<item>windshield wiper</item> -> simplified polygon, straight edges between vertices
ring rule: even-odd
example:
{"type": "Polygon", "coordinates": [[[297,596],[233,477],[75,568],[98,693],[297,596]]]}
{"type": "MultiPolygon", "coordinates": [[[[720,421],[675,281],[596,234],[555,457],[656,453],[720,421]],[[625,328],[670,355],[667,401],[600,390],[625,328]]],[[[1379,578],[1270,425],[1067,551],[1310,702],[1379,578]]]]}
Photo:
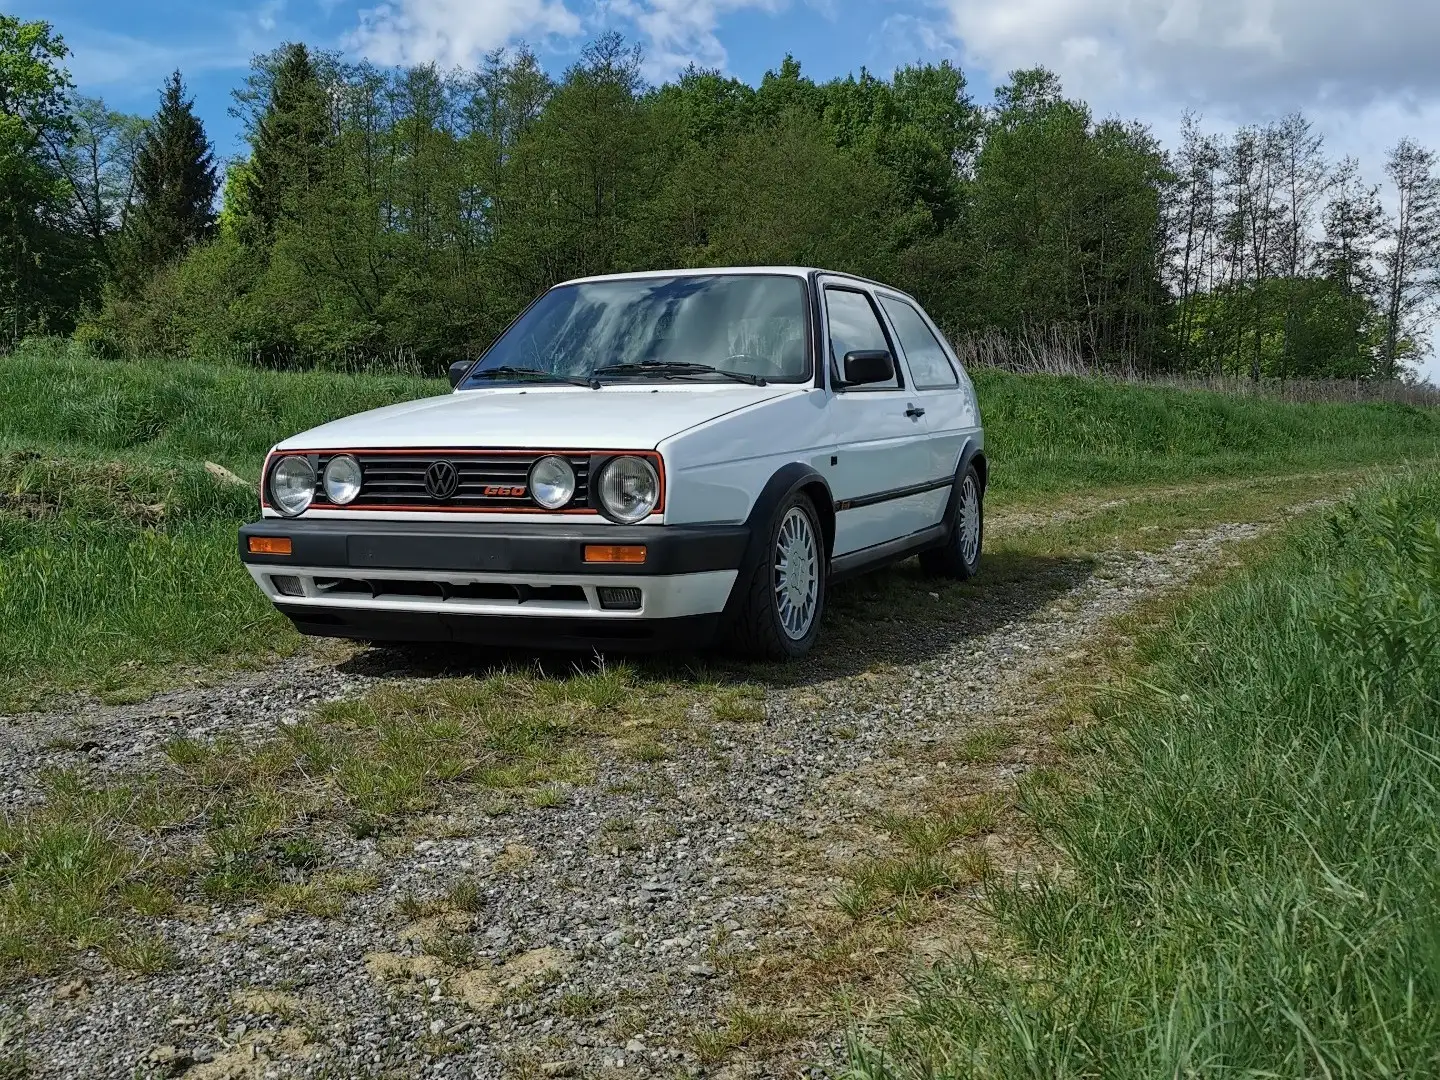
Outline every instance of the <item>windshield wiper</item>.
{"type": "Polygon", "coordinates": [[[654,376],[665,378],[674,378],[687,375],[716,374],[751,385],[764,386],[768,383],[763,377],[748,373],[717,368],[707,364],[664,361],[648,361],[640,363],[627,363],[600,367],[595,370],[595,374],[654,376]]]}
{"type": "Polygon", "coordinates": [[[509,366],[500,366],[473,371],[470,375],[469,379],[494,378],[519,379],[531,378],[551,382],[560,382],[592,389],[601,389],[601,383],[593,375],[587,378],[567,376],[538,369],[509,366]]]}

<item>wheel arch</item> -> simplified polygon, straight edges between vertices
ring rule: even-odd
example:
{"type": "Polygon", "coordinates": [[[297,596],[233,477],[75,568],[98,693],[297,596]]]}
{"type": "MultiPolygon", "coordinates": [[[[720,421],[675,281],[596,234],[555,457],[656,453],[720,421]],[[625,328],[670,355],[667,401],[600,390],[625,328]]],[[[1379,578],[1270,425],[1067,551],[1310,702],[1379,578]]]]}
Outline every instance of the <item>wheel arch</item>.
{"type": "Polygon", "coordinates": [[[982,496],[988,484],[989,464],[982,448],[974,438],[968,440],[962,449],[947,503],[943,520],[946,524],[946,535],[949,536],[956,518],[960,494],[960,481],[969,467],[973,465],[979,477],[982,496]]]}
{"type": "MultiPolygon", "coordinates": [[[[786,500],[798,492],[803,492],[810,497],[820,519],[825,546],[827,563],[833,550],[835,531],[834,499],[827,481],[814,467],[802,462],[792,462],[779,468],[766,483],[754,501],[745,522],[749,535],[736,583],[748,580],[761,560],[769,557],[770,525],[777,508],[786,500]]],[[[726,616],[732,615],[739,601],[739,589],[734,589],[726,606],[726,616]]]]}

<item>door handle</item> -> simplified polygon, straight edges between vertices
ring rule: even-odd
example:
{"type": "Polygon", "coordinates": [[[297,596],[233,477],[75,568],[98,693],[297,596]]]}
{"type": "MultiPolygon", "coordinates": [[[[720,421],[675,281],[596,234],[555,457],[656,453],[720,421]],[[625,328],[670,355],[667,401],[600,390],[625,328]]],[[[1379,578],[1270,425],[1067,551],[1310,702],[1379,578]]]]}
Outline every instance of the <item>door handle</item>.
{"type": "Polygon", "coordinates": [[[917,418],[922,417],[925,413],[925,409],[909,404],[904,415],[910,418],[917,418]]]}

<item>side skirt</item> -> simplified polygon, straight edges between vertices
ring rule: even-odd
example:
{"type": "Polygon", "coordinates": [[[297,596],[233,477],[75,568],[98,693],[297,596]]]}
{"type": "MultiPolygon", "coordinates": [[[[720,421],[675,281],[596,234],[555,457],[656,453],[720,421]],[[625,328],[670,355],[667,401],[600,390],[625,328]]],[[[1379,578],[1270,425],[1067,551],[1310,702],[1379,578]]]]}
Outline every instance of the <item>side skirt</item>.
{"type": "Polygon", "coordinates": [[[906,558],[926,549],[938,546],[944,542],[948,533],[948,526],[942,522],[907,536],[845,554],[832,559],[829,579],[832,583],[845,580],[906,558]]]}

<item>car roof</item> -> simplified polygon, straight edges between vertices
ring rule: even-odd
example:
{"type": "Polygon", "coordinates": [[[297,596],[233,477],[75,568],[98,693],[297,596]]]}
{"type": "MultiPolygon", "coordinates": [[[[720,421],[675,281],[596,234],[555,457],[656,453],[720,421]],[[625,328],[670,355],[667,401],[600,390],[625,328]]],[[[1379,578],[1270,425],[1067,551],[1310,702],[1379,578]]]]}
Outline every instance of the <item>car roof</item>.
{"type": "Polygon", "coordinates": [[[659,277],[728,275],[776,275],[806,278],[813,274],[841,277],[888,289],[906,296],[904,291],[884,283],[853,274],[813,267],[778,266],[700,267],[665,269],[588,276],[572,279],[557,284],[562,285],[608,281],[632,280],[659,277]]]}

